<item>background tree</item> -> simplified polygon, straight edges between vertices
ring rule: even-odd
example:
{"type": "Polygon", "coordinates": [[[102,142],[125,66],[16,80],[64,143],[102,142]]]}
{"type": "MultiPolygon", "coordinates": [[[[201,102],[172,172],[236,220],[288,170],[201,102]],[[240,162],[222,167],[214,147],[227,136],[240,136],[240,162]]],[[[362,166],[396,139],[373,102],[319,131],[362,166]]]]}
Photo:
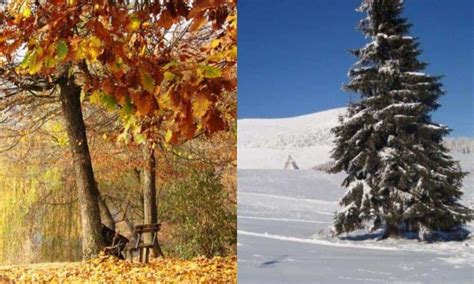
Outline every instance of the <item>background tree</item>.
{"type": "Polygon", "coordinates": [[[384,228],[384,237],[397,236],[404,232],[418,232],[423,236],[433,231],[453,231],[472,219],[472,211],[459,203],[461,195],[462,180],[465,175],[449,155],[447,150],[442,144],[443,137],[449,133],[449,129],[432,121],[430,113],[439,107],[438,99],[444,92],[438,76],[432,76],[422,72],[427,64],[416,59],[421,53],[417,39],[408,35],[410,25],[402,16],[403,0],[364,0],[358,11],[367,13],[367,17],[360,22],[359,28],[365,36],[373,40],[362,48],[352,51],[358,60],[348,73],[350,80],[345,86],[345,90],[360,94],[360,99],[349,106],[347,116],[343,118],[341,125],[333,129],[336,136],[336,145],[332,156],[336,161],[332,172],[346,171],[348,175],[342,184],[349,189],[340,202],[342,208],[336,215],[334,223],[335,233],[340,234],[364,227],[364,222],[373,221],[373,229],[384,228]]]}

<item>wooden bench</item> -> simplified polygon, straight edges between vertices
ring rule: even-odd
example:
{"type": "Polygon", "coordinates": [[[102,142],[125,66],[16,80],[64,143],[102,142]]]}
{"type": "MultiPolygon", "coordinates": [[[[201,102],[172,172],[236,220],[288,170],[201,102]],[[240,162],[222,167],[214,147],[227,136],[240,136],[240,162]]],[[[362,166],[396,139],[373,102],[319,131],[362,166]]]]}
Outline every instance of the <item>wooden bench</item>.
{"type": "Polygon", "coordinates": [[[161,224],[157,223],[152,224],[148,224],[138,225],[134,227],[134,233],[137,238],[134,246],[128,248],[128,252],[130,257],[130,260],[133,261],[133,254],[135,251],[139,251],[139,261],[147,263],[148,262],[149,254],[150,249],[152,249],[156,252],[158,256],[164,257],[158,242],[158,233],[160,230],[161,224]],[[151,242],[147,243],[144,237],[145,234],[151,234],[151,242]]]}

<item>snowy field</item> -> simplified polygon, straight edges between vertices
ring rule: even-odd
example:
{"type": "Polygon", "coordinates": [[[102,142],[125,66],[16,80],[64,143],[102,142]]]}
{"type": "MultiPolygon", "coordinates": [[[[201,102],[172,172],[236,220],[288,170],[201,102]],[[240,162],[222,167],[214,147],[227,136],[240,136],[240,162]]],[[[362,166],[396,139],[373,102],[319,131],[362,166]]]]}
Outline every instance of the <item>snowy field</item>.
{"type": "MultiPolygon", "coordinates": [[[[239,283],[438,283],[474,283],[474,240],[428,244],[412,240],[392,240],[376,241],[374,236],[362,234],[360,238],[338,239],[329,237],[329,230],[338,200],[345,191],[340,185],[344,175],[332,175],[309,168],[328,161],[331,138],[328,129],[337,121],[336,116],[343,111],[339,109],[302,117],[280,120],[281,126],[271,120],[249,120],[244,124],[239,123],[238,222],[238,241],[239,283]],[[303,170],[282,170],[289,153],[303,170]],[[318,137],[316,143],[304,137],[318,137]]],[[[474,173],[465,178],[463,203],[472,207],[474,203],[474,173]]],[[[474,172],[473,160],[474,154],[455,154],[455,158],[460,160],[464,170],[474,172]]],[[[474,233],[474,223],[467,227],[474,233]]]]}

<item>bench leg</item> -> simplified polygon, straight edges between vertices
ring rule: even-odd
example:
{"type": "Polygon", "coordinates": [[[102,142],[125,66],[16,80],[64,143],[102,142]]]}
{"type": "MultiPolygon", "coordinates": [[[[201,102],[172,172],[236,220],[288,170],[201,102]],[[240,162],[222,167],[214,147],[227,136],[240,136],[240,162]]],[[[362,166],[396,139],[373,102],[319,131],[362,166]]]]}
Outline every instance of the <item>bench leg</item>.
{"type": "Polygon", "coordinates": [[[145,263],[148,263],[149,253],[149,248],[145,248],[145,263]]]}
{"type": "Polygon", "coordinates": [[[158,242],[156,244],[156,248],[158,257],[166,258],[165,257],[163,251],[162,251],[160,246],[158,242]]]}

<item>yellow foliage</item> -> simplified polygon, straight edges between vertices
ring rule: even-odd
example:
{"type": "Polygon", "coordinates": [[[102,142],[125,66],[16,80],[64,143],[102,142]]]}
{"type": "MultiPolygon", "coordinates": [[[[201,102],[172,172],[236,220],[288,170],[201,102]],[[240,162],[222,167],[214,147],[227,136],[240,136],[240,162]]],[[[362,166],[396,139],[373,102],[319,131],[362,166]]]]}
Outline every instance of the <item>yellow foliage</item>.
{"type": "Polygon", "coordinates": [[[211,48],[215,48],[219,46],[220,42],[220,41],[219,39],[215,39],[211,41],[211,48]]]}
{"type": "Polygon", "coordinates": [[[155,82],[153,78],[151,76],[149,72],[143,71],[142,73],[141,71],[140,77],[141,83],[144,89],[149,92],[152,94],[155,88],[155,82]]]}
{"type": "Polygon", "coordinates": [[[132,15],[130,18],[130,22],[127,27],[127,29],[131,32],[137,31],[140,27],[141,23],[141,21],[136,15],[132,15]]]}
{"type": "Polygon", "coordinates": [[[171,97],[170,98],[170,93],[169,91],[165,93],[160,95],[159,96],[157,100],[158,100],[158,103],[162,109],[167,110],[172,108],[173,107],[173,103],[171,97]]]}
{"type": "Polygon", "coordinates": [[[90,37],[85,39],[80,38],[76,38],[71,41],[72,47],[74,51],[75,57],[76,60],[87,59],[91,62],[96,62],[97,58],[103,51],[102,44],[99,38],[95,36],[90,37]]]}
{"type": "Polygon", "coordinates": [[[172,259],[168,258],[164,259],[152,259],[149,264],[135,263],[101,255],[101,256],[95,259],[80,263],[57,263],[30,265],[8,266],[0,267],[0,282],[11,282],[15,281],[22,282],[74,283],[122,283],[237,283],[237,267],[236,256],[223,258],[217,257],[211,259],[201,258],[197,258],[190,260],[172,259]]]}
{"type": "Polygon", "coordinates": [[[31,15],[31,9],[27,6],[25,6],[22,12],[23,17],[26,18],[30,17],[31,15]]]}
{"type": "Polygon", "coordinates": [[[202,118],[207,112],[211,106],[212,104],[205,96],[201,95],[195,98],[192,104],[193,111],[194,115],[198,118],[202,118]]]}

